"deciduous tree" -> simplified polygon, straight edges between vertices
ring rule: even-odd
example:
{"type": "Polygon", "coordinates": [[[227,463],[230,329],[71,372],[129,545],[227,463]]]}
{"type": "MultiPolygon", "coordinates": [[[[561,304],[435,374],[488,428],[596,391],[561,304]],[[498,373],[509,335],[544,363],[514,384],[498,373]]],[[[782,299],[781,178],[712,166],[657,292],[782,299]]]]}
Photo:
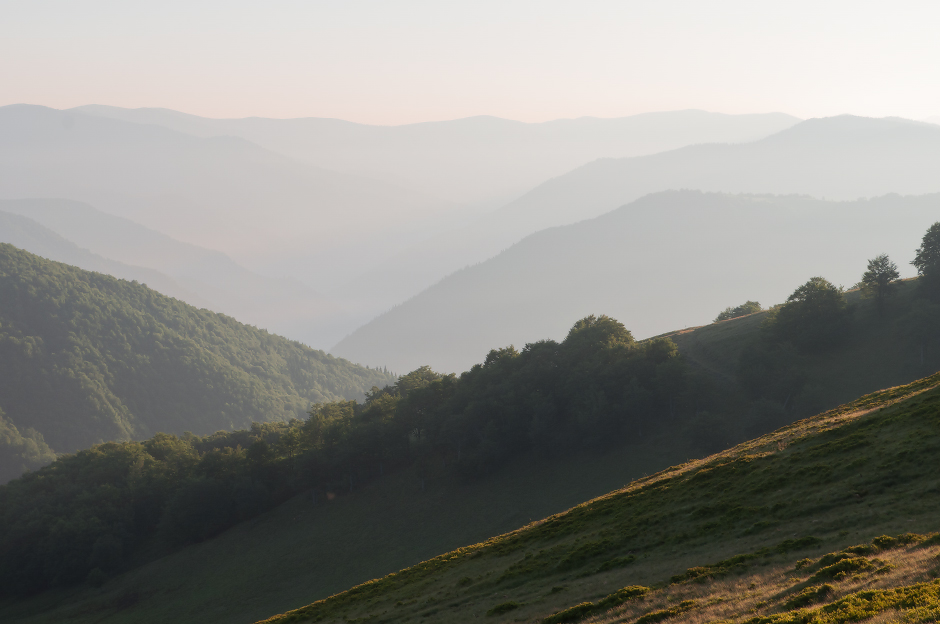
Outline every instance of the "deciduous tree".
{"type": "Polygon", "coordinates": [[[878,310],[879,316],[883,316],[887,299],[894,293],[895,287],[894,283],[900,276],[897,266],[886,254],[881,254],[868,261],[868,267],[861,280],[863,296],[874,299],[878,310]]]}

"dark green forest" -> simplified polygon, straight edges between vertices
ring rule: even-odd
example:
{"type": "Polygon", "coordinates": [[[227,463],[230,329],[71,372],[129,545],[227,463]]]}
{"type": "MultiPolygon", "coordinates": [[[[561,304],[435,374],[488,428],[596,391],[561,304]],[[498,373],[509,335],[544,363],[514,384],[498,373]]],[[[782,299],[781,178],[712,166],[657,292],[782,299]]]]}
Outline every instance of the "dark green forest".
{"type": "MultiPolygon", "coordinates": [[[[59,459],[0,488],[0,595],[23,595],[84,582],[99,584],[111,576],[190,543],[203,541],[300,493],[320,502],[349,493],[391,471],[411,470],[418,488],[429,478],[445,475],[457,481],[485,478],[506,464],[536,454],[546,457],[602,452],[614,446],[662,443],[686,444],[690,455],[704,455],[788,423],[838,398],[839,391],[855,392],[858,374],[829,384],[830,395],[812,397],[825,371],[861,366],[871,375],[860,383],[883,387],[897,378],[924,376],[935,363],[926,353],[940,352],[940,293],[932,280],[919,279],[898,284],[891,259],[880,257],[870,262],[860,291],[846,292],[817,276],[797,288],[784,304],[710,326],[727,334],[735,345],[724,358],[737,373],[732,376],[682,353],[669,336],[637,341],[621,323],[604,315],[581,318],[561,343],[550,340],[490,351],[484,362],[459,375],[440,375],[426,366],[364,393],[364,401],[326,398],[292,419],[290,412],[241,430],[202,435],[157,434],[142,442],[109,442],[59,459]]],[[[20,314],[56,327],[66,318],[84,333],[85,315],[74,312],[93,307],[45,304],[58,314],[20,314]]],[[[181,306],[137,285],[102,278],[103,288],[128,288],[154,306],[181,306]]],[[[31,453],[42,453],[32,430],[17,434],[31,453]]],[[[205,323],[222,323],[226,317],[193,311],[205,323]]],[[[2,249],[40,267],[43,261],[17,251],[2,249]]],[[[698,332],[676,334],[679,344],[698,332]]],[[[72,271],[92,283],[98,276],[72,271]]],[[[159,341],[174,346],[177,333],[159,341]]],[[[137,314],[138,323],[157,316],[137,314]]],[[[937,268],[928,263],[921,276],[937,268]]]]}
{"type": "Polygon", "coordinates": [[[0,592],[21,594],[84,581],[94,582],[181,545],[203,540],[302,491],[322,500],[348,492],[388,471],[413,468],[417,479],[446,470],[459,479],[480,478],[526,452],[553,454],[639,442],[692,408],[692,397],[701,394],[700,384],[667,338],[638,343],[618,321],[603,316],[581,319],[562,343],[547,341],[489,352],[485,362],[460,375],[440,375],[425,367],[399,378],[395,384],[371,389],[363,403],[343,400],[314,405],[306,419],[254,424],[251,429],[203,436],[159,434],[143,442],[106,443],[63,458],[0,488],[0,592]]]}
{"type": "Polygon", "coordinates": [[[303,415],[312,403],[362,397],[371,386],[389,384],[395,377],[381,371],[362,367],[218,314],[166,297],[142,285],[52,262],[5,244],[0,247],[0,407],[5,414],[0,421],[0,482],[19,475],[23,466],[33,468],[49,461],[51,452],[71,452],[104,441],[142,439],[159,432],[208,434],[218,430],[246,428],[253,422],[288,420],[303,415]]]}

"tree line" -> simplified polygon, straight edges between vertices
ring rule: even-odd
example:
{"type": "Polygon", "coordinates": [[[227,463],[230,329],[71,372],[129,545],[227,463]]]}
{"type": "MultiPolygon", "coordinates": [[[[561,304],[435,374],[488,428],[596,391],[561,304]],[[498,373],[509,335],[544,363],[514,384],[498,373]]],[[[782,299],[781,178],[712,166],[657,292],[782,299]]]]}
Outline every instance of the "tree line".
{"type": "MultiPolygon", "coordinates": [[[[786,422],[793,417],[792,400],[805,383],[804,361],[851,339],[855,312],[846,302],[842,289],[817,276],[795,290],[785,303],[767,312],[758,338],[742,352],[737,381],[750,397],[746,406],[734,389],[688,363],[668,337],[637,341],[621,323],[606,316],[590,316],[576,322],[562,342],[548,340],[490,351],[484,362],[459,375],[442,375],[425,366],[366,393],[363,401],[343,400],[315,403],[303,418],[253,424],[250,429],[199,436],[158,434],[141,442],[111,442],[59,458],[51,465],[0,487],[0,595],[21,595],[84,582],[99,584],[110,576],[186,544],[203,540],[301,493],[320,505],[328,497],[346,494],[385,474],[409,470],[416,489],[432,476],[478,479],[530,454],[554,457],[642,442],[654,436],[692,431],[706,453],[730,442],[715,433],[738,409],[766,410],[786,422]]],[[[896,290],[896,269],[886,256],[873,259],[862,279],[874,315],[885,322],[902,313],[905,327],[925,328],[914,340],[940,339],[940,222],[929,231],[916,260],[919,298],[914,306],[897,311],[891,302],[896,290]]],[[[749,302],[730,314],[752,313],[757,302],[749,302]]]]}
{"type": "Polygon", "coordinates": [[[51,452],[71,452],[104,440],[143,439],[159,431],[208,433],[218,430],[249,427],[254,420],[284,420],[303,416],[310,403],[361,397],[371,386],[389,384],[395,377],[383,371],[362,367],[210,311],[197,309],[139,284],[49,261],[6,244],[0,244],[0,408],[5,413],[0,436],[0,456],[11,458],[0,462],[0,483],[22,474],[22,466],[36,468],[51,452]]]}
{"type": "MultiPolygon", "coordinates": [[[[848,303],[844,290],[822,277],[813,277],[796,289],[784,303],[767,311],[758,336],[742,351],[736,377],[752,400],[761,401],[761,410],[775,412],[779,424],[792,420],[793,402],[803,400],[798,416],[808,416],[824,407],[820,399],[806,400],[812,384],[806,369],[810,358],[823,357],[834,348],[863,340],[860,333],[891,324],[891,331],[896,340],[905,340],[920,351],[920,365],[924,365],[925,354],[940,346],[940,222],[932,225],[925,234],[912,262],[918,273],[918,278],[911,291],[912,297],[897,302],[900,275],[897,265],[884,253],[871,259],[855,288],[870,305],[862,308],[848,303]]],[[[823,395],[823,389],[815,388],[812,393],[823,395]]]]}
{"type": "Polygon", "coordinates": [[[638,342],[620,322],[605,316],[589,316],[577,322],[561,343],[550,340],[490,351],[483,363],[460,375],[441,375],[425,366],[399,378],[395,383],[369,390],[363,402],[344,400],[314,404],[305,419],[254,424],[250,429],[204,436],[159,434],[142,442],[105,443],[58,459],[55,463],[0,487],[0,594],[28,594],[52,587],[85,582],[98,583],[146,557],[212,536],[301,492],[317,501],[352,491],[367,482],[391,471],[412,470],[416,489],[431,475],[446,474],[458,479],[477,479],[530,452],[550,456],[638,442],[689,415],[705,399],[707,382],[689,368],[668,337],[638,342]]]}

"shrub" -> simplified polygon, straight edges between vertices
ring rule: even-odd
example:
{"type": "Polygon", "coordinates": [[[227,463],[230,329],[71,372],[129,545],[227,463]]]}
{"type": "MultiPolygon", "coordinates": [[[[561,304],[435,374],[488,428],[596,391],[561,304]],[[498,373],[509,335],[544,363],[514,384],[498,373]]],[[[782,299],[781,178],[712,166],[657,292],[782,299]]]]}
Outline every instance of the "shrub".
{"type": "Polygon", "coordinates": [[[797,609],[824,601],[827,598],[835,591],[831,585],[825,584],[824,585],[805,588],[804,590],[793,596],[783,604],[783,608],[787,610],[797,609]]]}
{"type": "Polygon", "coordinates": [[[748,301],[736,307],[728,307],[716,317],[715,322],[724,321],[762,311],[761,305],[755,301],[748,301]]]}
{"type": "Polygon", "coordinates": [[[810,583],[822,580],[839,580],[852,573],[873,569],[875,566],[871,561],[864,557],[855,557],[851,558],[847,558],[821,569],[809,579],[810,583]]]}
{"type": "Polygon", "coordinates": [[[514,601],[509,601],[494,606],[486,612],[486,616],[491,616],[503,614],[513,610],[517,609],[523,605],[514,601]]]}

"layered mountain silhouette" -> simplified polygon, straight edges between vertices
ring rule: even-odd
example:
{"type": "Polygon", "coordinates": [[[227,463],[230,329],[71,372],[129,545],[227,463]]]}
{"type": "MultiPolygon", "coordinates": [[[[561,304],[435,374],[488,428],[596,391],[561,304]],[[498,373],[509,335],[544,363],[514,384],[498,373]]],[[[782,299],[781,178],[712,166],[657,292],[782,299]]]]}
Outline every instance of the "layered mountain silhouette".
{"type": "MultiPolygon", "coordinates": [[[[106,212],[128,218],[181,241],[223,252],[258,274],[292,278],[328,296],[349,315],[344,322],[320,328],[312,318],[310,332],[290,335],[306,341],[316,334],[333,336],[317,346],[328,346],[359,325],[465,264],[464,242],[447,243],[441,253],[430,255],[419,249],[415,262],[390,275],[385,269],[393,259],[426,240],[433,248],[443,233],[457,230],[542,181],[602,156],[623,156],[650,153],[702,141],[744,141],[766,136],[799,121],[781,114],[731,116],[695,111],[650,114],[614,120],[584,119],[528,124],[487,117],[394,127],[369,126],[328,119],[273,120],[269,119],[212,120],[161,109],[130,110],[93,106],[64,111],[18,104],[0,109],[0,198],[59,197],[85,201],[106,212]]],[[[470,257],[473,262],[493,255],[492,247],[471,242],[470,257]]]]}
{"type": "Polygon", "coordinates": [[[15,105],[0,108],[0,198],[59,197],[84,201],[108,213],[131,219],[182,241],[225,252],[241,264],[256,271],[299,279],[317,290],[341,282],[414,241],[455,225],[459,206],[385,183],[314,167],[236,137],[200,138],[158,126],[134,123],[37,106],[15,105]]]}
{"type": "Polygon", "coordinates": [[[308,118],[279,120],[259,118],[231,119],[209,119],[158,108],[128,109],[91,104],[71,110],[87,114],[158,125],[201,137],[224,135],[237,136],[316,166],[371,177],[463,204],[497,208],[552,177],[602,157],[623,157],[655,153],[697,143],[753,141],[797,124],[798,119],[781,113],[741,115],[728,115],[695,110],[649,113],[614,119],[584,118],[527,123],[487,116],[395,126],[366,125],[334,119],[308,118]]]}
{"type": "Polygon", "coordinates": [[[696,145],[648,156],[617,159],[599,159],[554,179],[548,180],[515,201],[468,226],[430,238],[385,262],[382,266],[349,283],[342,293],[369,292],[376,296],[400,275],[420,276],[428,286],[438,281],[440,273],[449,273],[492,257],[532,232],[601,215],[647,194],[668,190],[693,189],[716,192],[802,194],[831,199],[852,199],[893,193],[910,194],[940,192],[940,126],[894,118],[881,119],[843,116],[805,121],[779,133],[751,143],[696,145]]]}
{"type": "MultiPolygon", "coordinates": [[[[153,269],[128,264],[103,257],[77,245],[61,236],[54,231],[27,217],[0,210],[0,243],[7,243],[29,252],[54,261],[109,275],[130,281],[138,281],[147,285],[162,293],[200,307],[208,307],[208,303],[193,292],[186,289],[167,275],[153,269]]],[[[0,208],[10,207],[11,202],[0,202],[0,208]]]]}
{"type": "Polygon", "coordinates": [[[382,386],[394,380],[387,372],[362,367],[207,310],[200,310],[135,283],[51,261],[0,242],[0,408],[19,430],[36,430],[55,452],[72,452],[99,442],[144,438],[156,432],[209,434],[218,430],[250,427],[252,422],[283,421],[304,415],[311,403],[360,398],[374,385],[382,386]]]}
{"type": "Polygon", "coordinates": [[[547,337],[560,340],[574,319],[601,312],[619,319],[639,338],[710,322],[722,309],[751,299],[769,305],[783,302],[796,287],[817,274],[848,287],[860,280],[868,259],[888,252],[907,277],[915,273],[909,263],[925,231],[940,216],[940,194],[911,197],[892,195],[870,200],[835,202],[796,196],[762,196],[673,191],[650,195],[597,218],[535,233],[492,259],[457,272],[361,328],[335,346],[332,352],[352,360],[388,362],[398,370],[408,370],[427,364],[445,372],[460,372],[482,359],[491,346],[513,344],[518,347],[547,337]]]}
{"type": "Polygon", "coordinates": [[[24,200],[0,200],[0,211],[19,214],[0,220],[0,242],[7,242],[47,258],[126,279],[139,281],[160,292],[194,305],[230,315],[242,321],[317,347],[332,344],[342,336],[350,321],[344,310],[300,281],[288,278],[271,278],[254,273],[237,264],[224,254],[179,241],[129,220],[104,213],[84,203],[58,199],[28,199],[24,200]],[[19,235],[28,231],[30,236],[19,235]]]}

